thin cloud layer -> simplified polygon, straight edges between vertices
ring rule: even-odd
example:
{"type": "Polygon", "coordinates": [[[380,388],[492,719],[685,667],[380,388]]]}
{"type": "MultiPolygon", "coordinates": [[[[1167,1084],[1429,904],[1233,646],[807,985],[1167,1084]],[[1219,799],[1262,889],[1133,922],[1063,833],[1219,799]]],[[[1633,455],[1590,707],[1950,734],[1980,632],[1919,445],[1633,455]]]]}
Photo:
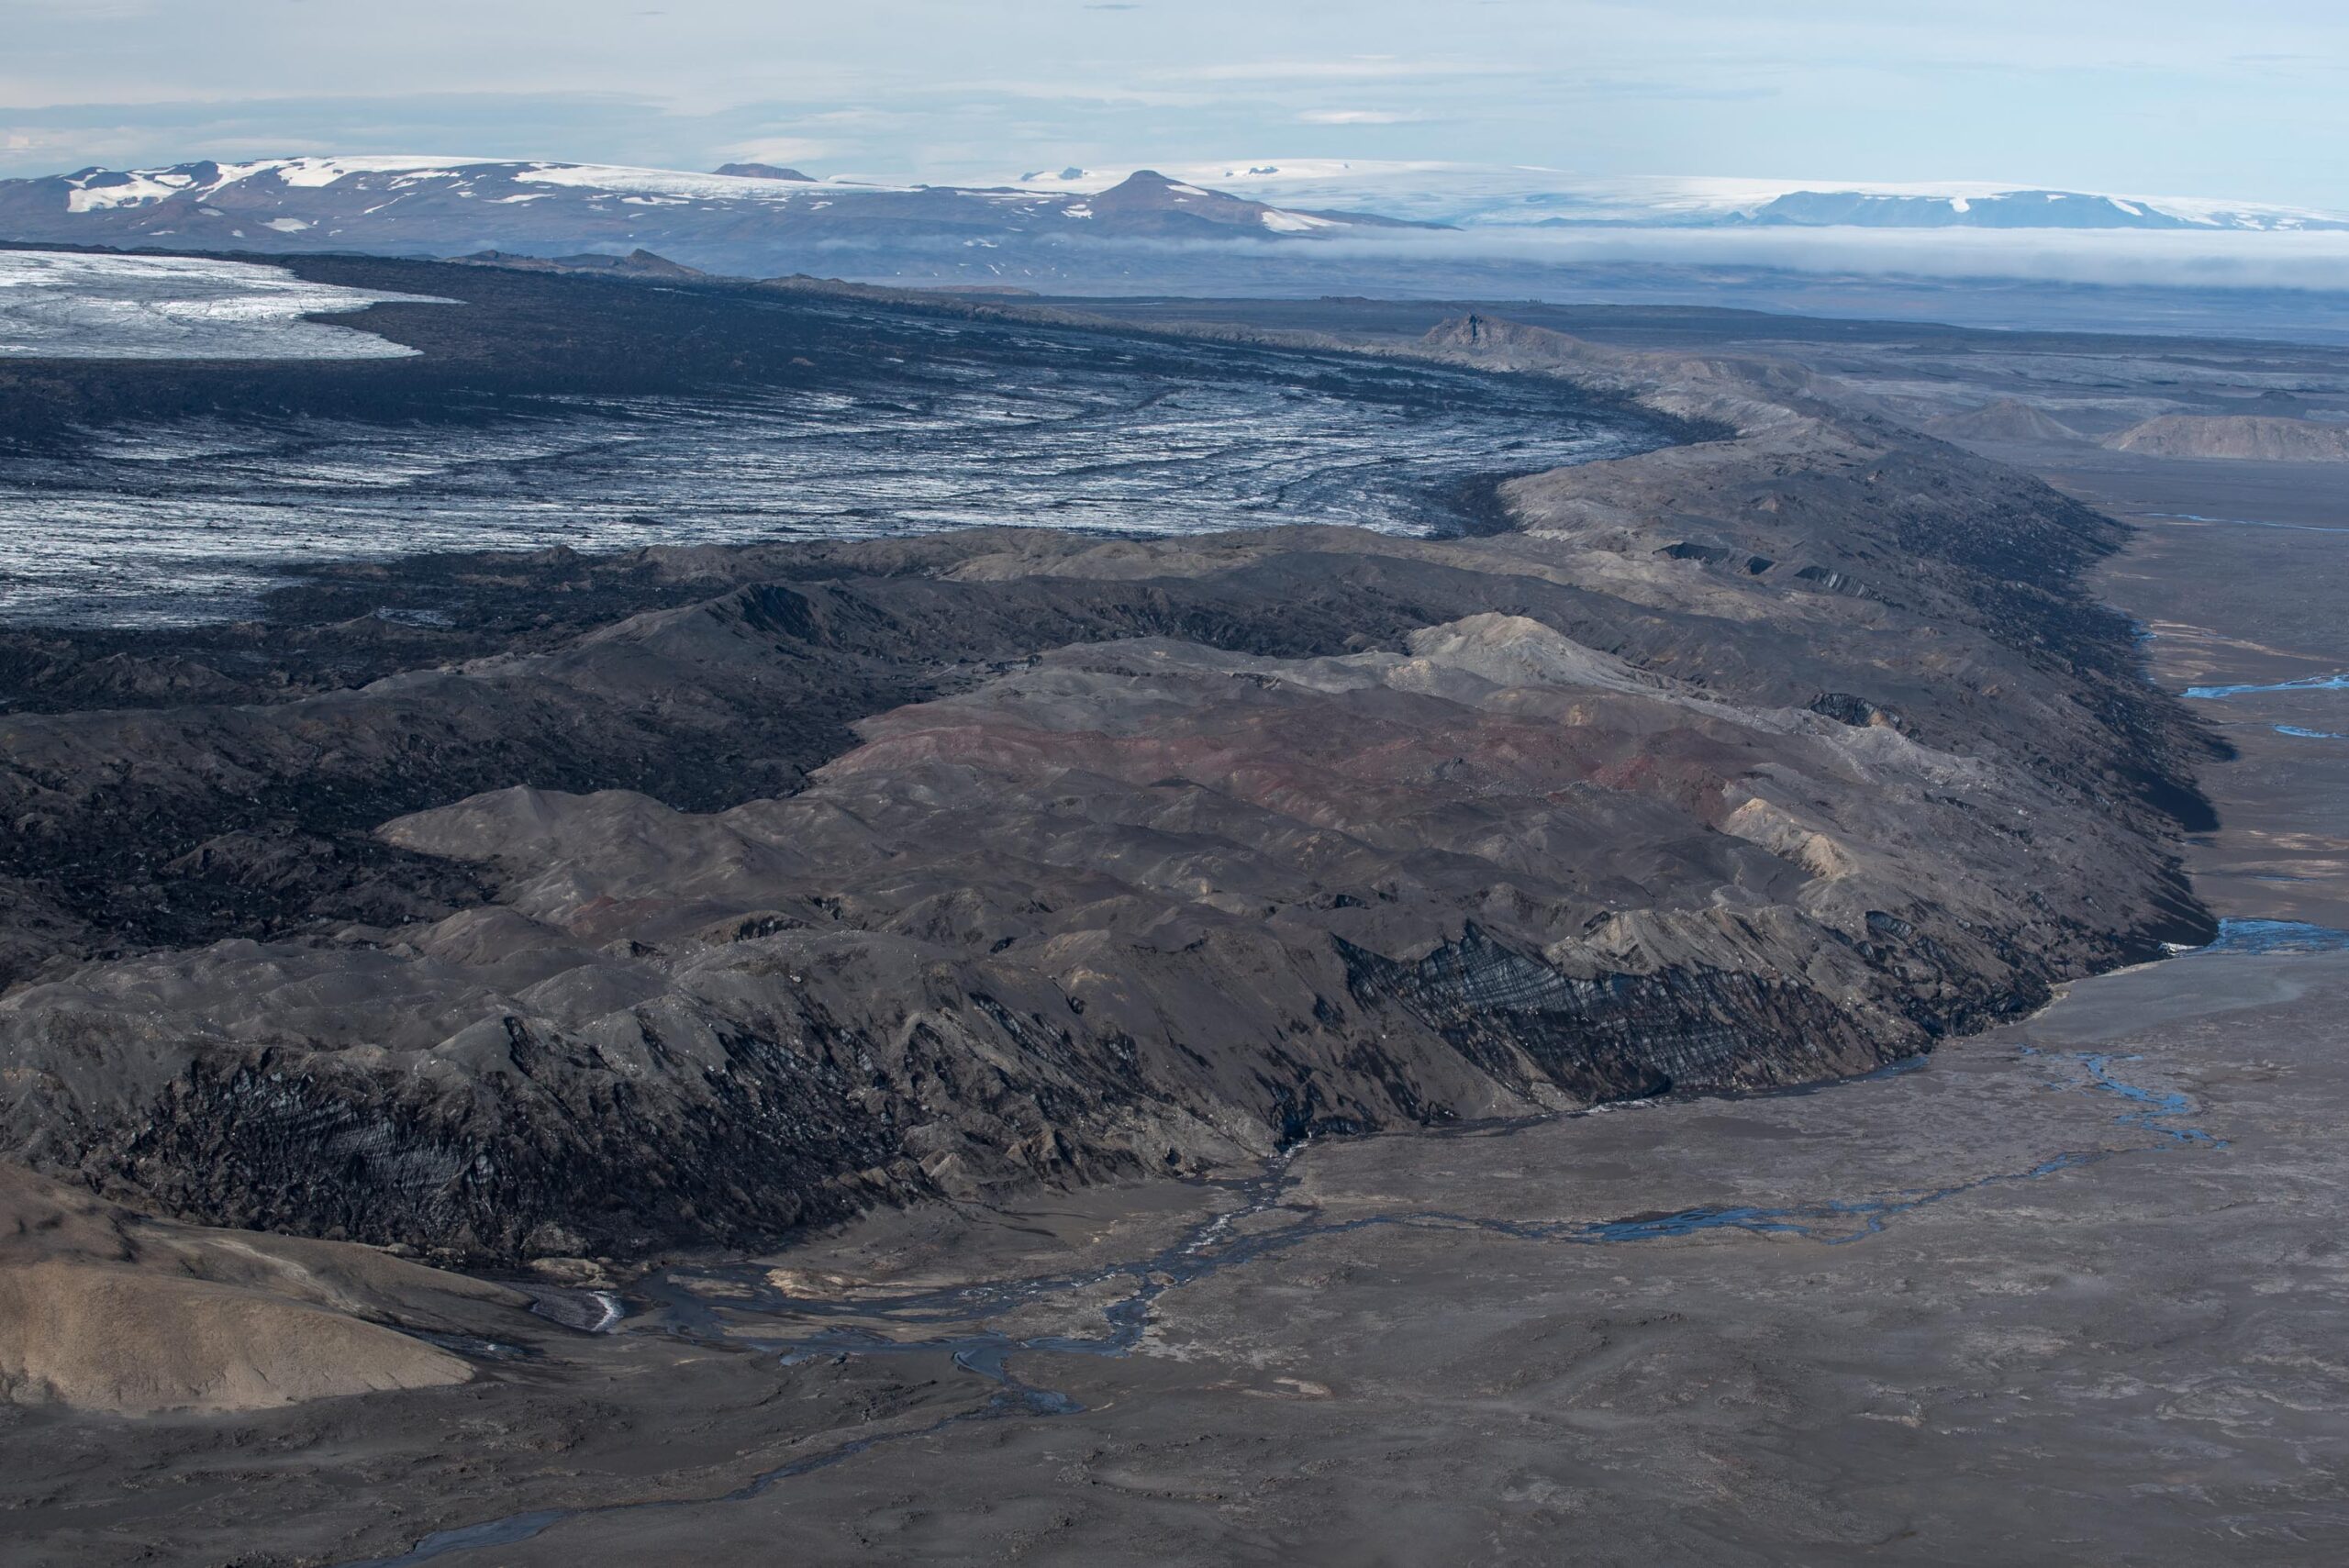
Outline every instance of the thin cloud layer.
{"type": "Polygon", "coordinates": [[[1969,178],[2072,189],[2172,190],[2322,207],[2349,206],[2349,175],[2337,156],[2349,119],[2349,13],[2332,0],[2249,0],[2223,8],[2184,0],[1973,1],[1965,6],[1887,7],[1874,0],[1502,0],[1439,8],[1403,0],[973,5],[962,0],[871,0],[857,8],[709,0],[411,0],[397,8],[332,0],[4,0],[7,49],[0,62],[0,172],[337,150],[453,150],[704,168],[759,143],[817,148],[831,172],[949,182],[1016,168],[1297,155],[1542,163],[1591,176],[1655,172],[1877,180],[1969,178]]]}

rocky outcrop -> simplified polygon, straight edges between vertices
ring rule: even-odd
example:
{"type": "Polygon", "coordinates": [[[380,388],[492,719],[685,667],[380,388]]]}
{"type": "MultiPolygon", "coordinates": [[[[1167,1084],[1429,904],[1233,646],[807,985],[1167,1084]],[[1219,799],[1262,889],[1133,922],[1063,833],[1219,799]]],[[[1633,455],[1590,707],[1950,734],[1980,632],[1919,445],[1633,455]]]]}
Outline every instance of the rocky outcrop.
{"type": "Polygon", "coordinates": [[[1418,354],[1570,381],[1669,413],[1704,440],[1508,484],[1511,532],[1442,541],[1309,528],[1172,541],[986,532],[876,545],[692,551],[547,564],[600,606],[640,594],[651,608],[451,663],[289,699],[8,717],[0,791],[20,836],[19,984],[0,1000],[0,1129],[19,1155],[204,1219],[506,1257],[751,1240],[878,1200],[1215,1163],[1308,1135],[1528,1112],[1675,1090],[1791,1084],[1864,1071],[2046,998],[2052,984],[2208,932],[2169,855],[2205,742],[2139,675],[2131,628],[2078,586],[2121,529],[2034,482],[1894,425],[1831,384],[1772,365],[1615,353],[1475,318],[1435,335],[1418,354]]]}

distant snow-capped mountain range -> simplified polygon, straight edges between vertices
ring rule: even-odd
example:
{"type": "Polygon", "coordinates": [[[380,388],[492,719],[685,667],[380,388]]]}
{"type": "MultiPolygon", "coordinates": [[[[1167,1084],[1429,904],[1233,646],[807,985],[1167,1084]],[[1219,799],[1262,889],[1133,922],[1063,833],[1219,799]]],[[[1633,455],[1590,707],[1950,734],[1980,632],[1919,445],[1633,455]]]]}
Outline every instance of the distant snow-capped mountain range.
{"type": "MultiPolygon", "coordinates": [[[[2157,229],[2214,231],[2349,230],[2349,213],[2193,197],[2122,195],[1978,182],[1895,183],[1672,176],[1585,178],[1553,169],[1433,162],[1264,159],[1164,165],[1173,177],[1273,202],[1356,206],[1423,223],[1455,228],[1811,228],[2043,229],[2157,229]]],[[[1078,193],[1117,182],[1123,171],[1073,168],[1022,176],[1023,187],[1078,193]]]]}
{"type": "Polygon", "coordinates": [[[485,248],[520,252],[621,246],[666,250],[683,259],[716,260],[775,241],[853,247],[920,241],[988,247],[1069,238],[1157,240],[1295,239],[1399,225],[1377,215],[1314,211],[1229,195],[1143,170],[1084,191],[896,185],[811,178],[795,170],[737,163],[709,173],[558,162],[373,156],[298,158],[126,171],[89,169],[60,176],[0,182],[0,238],[36,241],[282,250],[359,250],[448,254],[485,248]]]}
{"type": "Polygon", "coordinates": [[[2349,229],[2349,216],[2275,206],[1988,185],[1876,185],[1698,179],[1578,180],[1550,170],[1417,163],[1261,160],[1144,170],[1063,169],[979,186],[884,184],[743,163],[707,173],[565,162],[410,156],[342,156],[215,162],[0,181],[0,240],[180,250],[552,257],[648,250],[702,270],[763,275],[795,270],[881,276],[929,273],[1047,281],[1105,269],[1140,280],[1135,247],[1289,246],[1387,238],[1408,230],[1453,230],[1447,249],[1474,245],[1474,233],[1524,236],[1542,230],[2158,230],[2241,234],[2349,229]]]}

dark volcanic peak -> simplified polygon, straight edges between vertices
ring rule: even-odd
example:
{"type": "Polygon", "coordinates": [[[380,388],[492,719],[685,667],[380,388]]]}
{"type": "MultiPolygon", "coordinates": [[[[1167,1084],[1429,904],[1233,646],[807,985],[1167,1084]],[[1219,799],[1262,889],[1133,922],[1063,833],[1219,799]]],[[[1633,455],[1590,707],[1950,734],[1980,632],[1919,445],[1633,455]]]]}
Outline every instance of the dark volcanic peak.
{"type": "Polygon", "coordinates": [[[1152,170],[1140,170],[1109,189],[1078,202],[1120,235],[1240,234],[1251,238],[1327,235],[1355,228],[1439,228],[1371,214],[1281,208],[1177,180],[1152,170]]]}
{"type": "Polygon", "coordinates": [[[1287,213],[1252,201],[1176,181],[1154,171],[1141,170],[1113,187],[1091,197],[1083,209],[1097,219],[1126,231],[1182,234],[1207,228],[1226,230],[1237,228],[1253,235],[1303,232],[1336,227],[1330,220],[1287,213]]]}
{"type": "Polygon", "coordinates": [[[962,252],[973,248],[1011,255],[1097,239],[1297,240],[1396,224],[1374,216],[1290,211],[1143,172],[1100,195],[1005,187],[889,186],[811,180],[798,170],[733,162],[713,173],[540,161],[493,161],[397,156],[280,159],[233,164],[205,161],[143,171],[83,170],[69,175],[0,182],[0,238],[17,241],[281,252],[361,251],[469,255],[490,250],[544,258],[646,248],[702,270],[769,275],[796,269],[837,272],[841,250],[962,252]]]}
{"type": "Polygon", "coordinates": [[[690,279],[707,276],[704,272],[675,263],[655,253],[640,248],[624,255],[592,253],[550,258],[519,255],[493,250],[451,259],[462,264],[496,266],[530,271],[572,272],[642,278],[690,279]]]}
{"type": "Polygon", "coordinates": [[[815,178],[794,168],[760,162],[729,162],[714,171],[716,174],[728,177],[776,180],[812,183],[815,178]]]}

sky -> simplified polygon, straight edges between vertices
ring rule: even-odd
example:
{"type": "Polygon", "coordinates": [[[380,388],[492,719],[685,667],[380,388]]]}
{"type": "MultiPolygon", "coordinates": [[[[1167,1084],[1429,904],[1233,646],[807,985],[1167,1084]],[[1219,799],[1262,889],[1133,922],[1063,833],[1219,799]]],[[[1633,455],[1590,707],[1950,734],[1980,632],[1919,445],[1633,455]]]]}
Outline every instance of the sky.
{"type": "Polygon", "coordinates": [[[318,152],[392,152],[573,160],[700,169],[740,158],[793,163],[813,173],[949,182],[1009,179],[1037,169],[1307,157],[1532,164],[1594,177],[1687,173],[1822,182],[1962,180],[2349,209],[2349,5],[2338,0],[1649,0],[1631,5],[1570,0],[0,0],[0,175],[318,152]]]}

